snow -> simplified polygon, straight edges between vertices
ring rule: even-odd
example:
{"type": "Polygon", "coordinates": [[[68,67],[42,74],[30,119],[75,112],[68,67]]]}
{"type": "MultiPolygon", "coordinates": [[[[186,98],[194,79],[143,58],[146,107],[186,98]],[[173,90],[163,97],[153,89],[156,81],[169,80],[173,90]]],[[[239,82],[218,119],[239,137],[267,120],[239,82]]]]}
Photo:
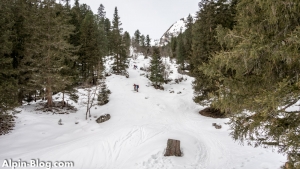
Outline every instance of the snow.
{"type": "MultiPolygon", "coordinates": [[[[183,33],[186,29],[186,24],[188,16],[184,18],[182,18],[174,23],[164,34],[161,38],[160,40],[160,44],[161,46],[166,45],[170,42],[172,36],[175,37],[177,37],[181,31],[183,33]]],[[[194,23],[196,20],[197,15],[195,14],[190,15],[192,16],[194,23]]]]}
{"type": "MultiPolygon", "coordinates": [[[[202,116],[198,112],[203,108],[193,102],[193,90],[191,84],[193,78],[183,75],[188,79],[178,84],[172,83],[164,85],[164,91],[155,89],[149,85],[149,80],[145,77],[140,75],[143,71],[133,69],[134,64],[140,67],[149,65],[149,60],[140,55],[136,60],[130,62],[129,78],[117,75],[109,76],[106,80],[108,88],[112,91],[109,103],[103,106],[96,106],[91,109],[92,117],[85,121],[85,114],[86,90],[79,89],[80,97],[77,104],[69,100],[67,102],[76,106],[78,110],[76,113],[64,114],[54,114],[35,110],[41,101],[20,107],[21,113],[17,114],[16,126],[12,133],[0,137],[0,166],[7,159],[27,161],[38,159],[46,161],[73,161],[76,169],[121,169],[209,169],[279,169],[286,160],[285,156],[274,152],[270,149],[256,148],[234,142],[229,135],[229,127],[225,124],[229,119],[214,119],[202,116]],[[183,157],[163,157],[168,138],[180,140],[183,157]],[[107,113],[111,114],[111,119],[103,123],[96,124],[94,116],[98,117],[107,113]],[[222,124],[222,128],[218,130],[213,127],[212,123],[222,124]],[[140,85],[139,92],[133,91],[133,84],[140,85]],[[57,125],[60,118],[64,125],[57,125]],[[169,90],[174,90],[174,93],[169,93],[169,90]],[[177,95],[179,91],[183,92],[177,95]]],[[[170,68],[174,73],[169,77],[173,79],[183,76],[177,73],[176,64],[171,64],[170,68]]],[[[62,95],[58,94],[52,98],[60,100],[62,95]]]]}

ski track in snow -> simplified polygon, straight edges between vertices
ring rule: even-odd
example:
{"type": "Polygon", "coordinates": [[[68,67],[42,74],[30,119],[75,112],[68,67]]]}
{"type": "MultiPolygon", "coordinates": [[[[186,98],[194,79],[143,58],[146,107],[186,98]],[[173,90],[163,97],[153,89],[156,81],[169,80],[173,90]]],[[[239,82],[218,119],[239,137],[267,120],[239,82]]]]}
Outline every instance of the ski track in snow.
{"type": "MultiPolygon", "coordinates": [[[[86,98],[84,89],[79,90],[80,97],[77,104],[78,112],[65,115],[56,115],[40,112],[34,112],[35,104],[21,106],[22,111],[18,116],[15,129],[12,133],[0,137],[0,165],[5,159],[22,160],[27,161],[38,158],[47,161],[74,161],[75,168],[90,169],[254,169],[270,169],[279,168],[285,161],[286,157],[276,153],[269,149],[257,148],[240,145],[232,140],[229,135],[229,127],[225,125],[228,119],[212,119],[198,115],[198,111],[204,108],[192,102],[193,92],[191,84],[193,78],[185,76],[188,80],[177,84],[172,83],[164,85],[165,91],[155,90],[152,86],[147,87],[149,80],[140,74],[145,72],[139,70],[140,66],[149,65],[149,60],[140,55],[137,60],[131,62],[128,71],[130,75],[128,79],[122,76],[113,75],[107,78],[107,86],[112,92],[109,103],[91,110],[92,117],[85,121],[85,104],[86,98]],[[163,157],[168,138],[181,140],[181,149],[184,157],[163,157]],[[107,113],[111,114],[111,120],[97,125],[93,116],[99,116],[107,113]],[[217,130],[210,124],[214,122],[222,124],[222,129],[217,130]],[[133,83],[140,85],[139,92],[133,91],[133,83]],[[56,123],[61,119],[64,125],[60,126],[56,123]],[[133,64],[138,65],[138,70],[133,70],[133,64]],[[175,93],[168,93],[172,89],[175,93]],[[80,123],[75,125],[75,120],[80,123]],[[183,92],[177,95],[179,91],[183,92]]],[[[170,66],[174,72],[170,77],[174,79],[179,77],[175,65],[170,66]]]]}

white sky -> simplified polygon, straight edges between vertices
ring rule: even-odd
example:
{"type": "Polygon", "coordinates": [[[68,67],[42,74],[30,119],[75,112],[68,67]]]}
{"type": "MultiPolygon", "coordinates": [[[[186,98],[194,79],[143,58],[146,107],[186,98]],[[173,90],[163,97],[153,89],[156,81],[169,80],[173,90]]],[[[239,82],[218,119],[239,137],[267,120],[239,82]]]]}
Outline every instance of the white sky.
{"type": "MultiPolygon", "coordinates": [[[[201,0],[97,0],[79,0],[80,5],[84,3],[90,6],[94,13],[97,13],[97,10],[100,4],[104,5],[106,13],[106,17],[112,20],[115,6],[117,6],[119,14],[122,24],[123,31],[128,31],[132,37],[135,31],[139,29],[141,33],[145,35],[145,37],[148,33],[152,40],[160,38],[163,34],[170,26],[181,18],[188,16],[188,14],[195,14],[198,10],[198,2],[201,0]]],[[[70,2],[74,5],[74,0],[70,2]]]]}

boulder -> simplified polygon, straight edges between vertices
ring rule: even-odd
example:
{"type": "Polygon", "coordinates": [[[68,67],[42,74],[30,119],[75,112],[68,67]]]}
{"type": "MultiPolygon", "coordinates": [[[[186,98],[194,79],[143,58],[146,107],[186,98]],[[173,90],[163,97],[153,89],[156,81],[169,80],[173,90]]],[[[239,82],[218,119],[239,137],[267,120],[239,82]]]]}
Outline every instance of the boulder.
{"type": "Polygon", "coordinates": [[[111,118],[110,114],[106,114],[101,116],[97,119],[96,120],[97,123],[102,123],[110,119],[111,118]]]}

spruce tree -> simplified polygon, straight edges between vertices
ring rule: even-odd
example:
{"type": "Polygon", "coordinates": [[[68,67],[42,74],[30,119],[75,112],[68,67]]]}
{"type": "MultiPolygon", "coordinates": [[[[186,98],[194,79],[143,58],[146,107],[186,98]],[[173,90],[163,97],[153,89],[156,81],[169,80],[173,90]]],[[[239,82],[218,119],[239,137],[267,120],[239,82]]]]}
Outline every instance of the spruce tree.
{"type": "Polygon", "coordinates": [[[146,51],[145,56],[147,57],[150,53],[151,44],[151,40],[148,34],[146,37],[146,51]]]}
{"type": "Polygon", "coordinates": [[[129,56],[130,52],[131,40],[130,35],[126,30],[123,35],[123,42],[125,45],[126,55],[129,56]]]}
{"type": "Polygon", "coordinates": [[[193,17],[189,14],[187,18],[186,24],[185,22],[186,29],[183,36],[185,37],[183,37],[185,52],[186,56],[186,60],[190,60],[192,56],[192,29],[194,24],[193,21],[193,17]]]}
{"type": "Polygon", "coordinates": [[[164,74],[164,67],[162,62],[162,58],[161,58],[159,49],[158,47],[154,47],[153,52],[152,58],[150,64],[150,80],[153,84],[155,88],[157,88],[162,84],[164,83],[163,72],[164,74]]]}
{"type": "Polygon", "coordinates": [[[100,85],[100,89],[99,89],[97,101],[98,101],[98,105],[104,105],[108,103],[109,101],[109,96],[110,92],[105,83],[105,81],[101,81],[100,85]]]}
{"type": "MultiPolygon", "coordinates": [[[[73,89],[76,85],[78,81],[78,71],[76,68],[76,63],[78,59],[78,56],[76,55],[77,49],[72,45],[65,49],[69,51],[65,52],[64,56],[62,60],[62,65],[63,65],[59,71],[61,76],[60,87],[57,89],[63,93],[62,104],[64,107],[65,105],[65,97],[64,97],[66,92],[70,93],[71,95],[74,94],[75,90],[73,89]]],[[[65,37],[66,42],[70,44],[71,44],[71,37],[72,33],[75,28],[72,24],[71,19],[72,19],[71,10],[69,2],[69,0],[66,0],[64,5],[60,2],[57,6],[58,10],[64,19],[63,18],[62,23],[67,25],[69,26],[65,27],[66,31],[71,31],[69,32],[69,36],[65,37]]]]}
{"type": "Polygon", "coordinates": [[[28,44],[29,40],[32,35],[29,28],[32,26],[32,13],[34,13],[34,10],[37,10],[37,6],[33,4],[34,2],[33,0],[31,3],[25,0],[24,0],[13,1],[12,6],[13,6],[12,11],[14,13],[13,17],[14,23],[12,29],[12,47],[11,58],[13,58],[13,66],[17,71],[18,77],[17,75],[18,83],[18,102],[21,103],[25,96],[29,97],[37,91],[35,90],[40,90],[42,86],[32,83],[32,65],[31,67],[32,59],[28,58],[29,54],[25,52],[25,48],[30,47],[25,45],[28,44]]]}
{"type": "Polygon", "coordinates": [[[172,58],[176,58],[176,52],[177,42],[177,38],[172,36],[171,39],[170,45],[171,51],[171,56],[172,58]]]}
{"type": "Polygon", "coordinates": [[[140,49],[140,38],[141,34],[139,30],[136,30],[134,34],[134,40],[133,45],[136,49],[138,52],[140,49]]]}
{"type": "Polygon", "coordinates": [[[118,10],[116,6],[115,8],[114,17],[112,22],[112,26],[111,45],[114,58],[114,63],[115,71],[118,73],[120,73],[124,71],[126,67],[125,63],[124,65],[126,58],[126,53],[125,44],[122,37],[122,31],[123,29],[121,28],[122,22],[121,24],[120,18],[118,14],[118,10]]]}
{"type": "MultiPolygon", "coordinates": [[[[71,20],[70,22],[75,28],[70,36],[70,40],[69,40],[72,45],[76,47],[80,46],[80,25],[82,21],[84,16],[82,16],[80,9],[80,5],[78,1],[79,0],[75,0],[74,6],[72,7],[71,12],[71,20]]],[[[76,52],[75,54],[77,54],[76,52]]]]}
{"type": "Polygon", "coordinates": [[[222,47],[215,37],[217,36],[216,30],[216,26],[221,25],[227,28],[232,29],[233,17],[232,8],[235,8],[225,0],[220,0],[216,1],[212,0],[204,0],[200,3],[201,7],[198,13],[198,19],[195,23],[192,30],[192,56],[190,61],[191,69],[191,74],[195,77],[195,81],[193,82],[194,94],[194,101],[204,106],[210,105],[211,107],[215,106],[209,103],[209,95],[214,94],[218,95],[218,85],[222,82],[216,78],[212,78],[204,74],[204,73],[200,68],[208,62],[214,53],[216,53],[221,50],[222,47]]]}
{"type": "Polygon", "coordinates": [[[4,115],[9,110],[13,109],[17,104],[17,82],[16,77],[17,73],[15,69],[13,67],[13,57],[12,59],[10,55],[12,52],[13,45],[12,38],[12,28],[14,24],[12,8],[12,4],[10,0],[5,0],[0,3],[0,33],[1,31],[0,38],[0,79],[0,116],[4,115]]]}
{"type": "Polygon", "coordinates": [[[112,36],[111,29],[111,23],[109,19],[107,18],[105,18],[104,28],[107,41],[108,45],[107,43],[107,54],[109,54],[109,56],[112,52],[112,41],[111,34],[112,36]]]}
{"type": "Polygon", "coordinates": [[[108,55],[109,47],[108,33],[106,29],[106,22],[105,24],[106,16],[105,8],[101,3],[98,9],[98,15],[97,13],[98,19],[98,24],[99,32],[99,36],[101,36],[99,40],[101,41],[101,56],[104,57],[104,55],[108,55]]]}
{"type": "Polygon", "coordinates": [[[83,81],[93,81],[93,84],[95,84],[94,75],[94,65],[97,65],[98,61],[98,57],[96,56],[99,54],[98,51],[97,36],[99,32],[98,30],[98,26],[96,22],[93,14],[90,10],[85,16],[80,28],[80,40],[81,46],[79,50],[79,60],[78,60],[81,64],[81,76],[83,77],[83,81]]]}
{"type": "Polygon", "coordinates": [[[104,8],[103,4],[99,4],[101,5],[99,6],[97,14],[98,14],[99,18],[101,18],[105,19],[106,18],[106,14],[105,7],[104,8]]]}
{"type": "Polygon", "coordinates": [[[142,34],[140,37],[140,41],[139,39],[140,45],[140,51],[145,55],[146,50],[145,52],[146,48],[146,37],[142,34]]]}
{"type": "Polygon", "coordinates": [[[181,65],[181,69],[184,69],[184,65],[186,58],[186,53],[184,43],[183,35],[180,31],[180,33],[177,38],[176,54],[177,60],[177,64],[180,64],[181,65]]]}
{"type": "Polygon", "coordinates": [[[299,108],[287,109],[299,101],[300,90],[299,85],[299,69],[300,65],[299,61],[300,33],[300,3],[296,0],[292,0],[288,2],[278,1],[265,1],[241,0],[237,6],[237,12],[236,25],[233,30],[229,30],[223,27],[219,26],[217,30],[219,43],[228,47],[215,55],[207,65],[203,69],[206,75],[223,81],[219,86],[219,95],[210,95],[213,101],[213,105],[226,111],[230,111],[233,116],[230,121],[231,128],[233,129],[232,135],[234,139],[247,142],[255,146],[274,146],[278,148],[280,152],[288,154],[291,168],[299,168],[300,156],[299,124],[300,124],[299,108]],[[232,73],[228,74],[223,74],[224,70],[232,73]]]}
{"type": "Polygon", "coordinates": [[[48,1],[43,1],[40,3],[35,3],[40,7],[32,15],[32,20],[34,20],[31,27],[33,35],[29,38],[31,43],[27,47],[25,52],[29,54],[33,61],[32,65],[34,70],[33,71],[33,83],[41,85],[42,87],[46,89],[47,107],[53,107],[52,92],[62,90],[62,86],[66,83],[67,79],[63,77],[60,71],[66,66],[64,63],[65,59],[71,57],[71,51],[72,45],[67,41],[74,28],[68,22],[65,14],[61,7],[61,5],[56,3],[55,0],[50,0],[48,1]]]}

